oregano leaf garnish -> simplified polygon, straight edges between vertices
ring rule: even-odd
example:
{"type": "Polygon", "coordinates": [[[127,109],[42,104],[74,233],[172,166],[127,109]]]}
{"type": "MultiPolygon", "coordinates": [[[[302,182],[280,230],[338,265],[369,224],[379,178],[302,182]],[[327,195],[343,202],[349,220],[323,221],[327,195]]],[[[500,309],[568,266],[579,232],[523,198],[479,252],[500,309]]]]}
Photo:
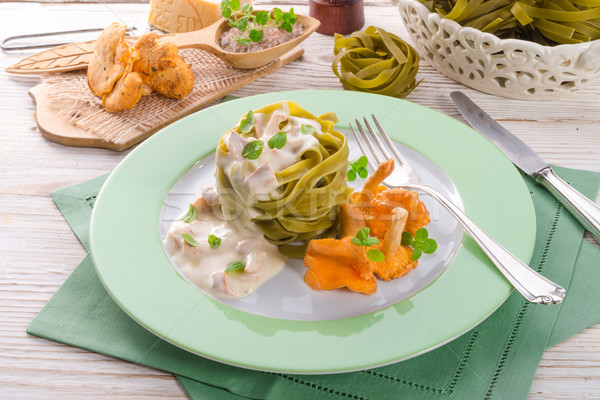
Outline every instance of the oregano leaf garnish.
{"type": "Polygon", "coordinates": [[[254,127],[255,119],[254,120],[254,115],[252,110],[250,110],[247,114],[245,119],[243,119],[240,123],[240,131],[245,134],[250,133],[254,127]]]}
{"type": "Polygon", "coordinates": [[[279,149],[283,148],[283,147],[287,141],[287,134],[284,132],[279,132],[274,135],[268,140],[268,144],[269,148],[274,149],[279,149]]]}
{"type": "Polygon", "coordinates": [[[363,179],[368,176],[367,166],[368,164],[368,160],[366,156],[361,156],[360,158],[352,162],[349,162],[350,169],[348,170],[347,174],[349,181],[355,180],[357,175],[363,179]]]}
{"type": "Polygon", "coordinates": [[[437,242],[432,238],[428,238],[428,232],[426,228],[419,228],[415,233],[414,237],[408,232],[403,232],[402,236],[402,240],[401,244],[405,246],[412,247],[413,249],[412,259],[417,260],[421,257],[423,253],[428,254],[434,253],[437,249],[437,242]]]}
{"type": "Polygon", "coordinates": [[[222,239],[214,235],[210,234],[208,237],[208,242],[210,247],[214,249],[216,249],[220,246],[221,240],[222,239]]]}
{"type": "Polygon", "coordinates": [[[356,179],[357,175],[355,171],[351,169],[347,171],[347,176],[349,181],[354,181],[356,179]]]}
{"type": "Polygon", "coordinates": [[[189,206],[189,207],[188,211],[184,217],[183,216],[183,221],[187,223],[190,223],[196,220],[197,218],[197,212],[195,208],[191,203],[189,206]]]}
{"type": "Polygon", "coordinates": [[[263,148],[264,144],[262,140],[254,140],[246,144],[246,145],[243,150],[242,155],[248,159],[250,160],[254,160],[258,158],[259,158],[262,153],[263,148]]]}
{"type": "Polygon", "coordinates": [[[411,236],[410,232],[404,231],[402,234],[401,244],[408,247],[412,245],[413,239],[412,234],[411,236]]]}
{"type": "Polygon", "coordinates": [[[260,30],[252,29],[249,34],[249,39],[252,41],[257,43],[261,41],[263,37],[264,33],[264,31],[260,30]]]}
{"type": "MultiPolygon", "coordinates": [[[[375,244],[379,244],[379,239],[376,237],[369,236],[370,228],[366,227],[361,229],[357,232],[356,236],[352,238],[352,243],[353,243],[359,246],[363,246],[367,247],[371,246],[375,244]]],[[[382,262],[385,258],[385,254],[377,249],[369,249],[366,253],[369,259],[375,262],[382,262]]]]}
{"type": "Polygon", "coordinates": [[[244,271],[245,267],[245,264],[242,262],[233,262],[228,265],[224,272],[230,274],[228,273],[236,272],[240,272],[244,271]]]}
{"type": "Polygon", "coordinates": [[[313,134],[316,132],[316,128],[313,125],[303,124],[301,126],[301,132],[304,134],[313,134]]]}
{"type": "Polygon", "coordinates": [[[239,29],[242,33],[234,38],[237,42],[243,45],[247,45],[253,42],[260,42],[264,35],[264,29],[273,26],[278,27],[288,32],[292,32],[294,23],[295,25],[297,18],[292,7],[289,12],[283,12],[280,8],[275,8],[269,12],[264,10],[254,13],[253,7],[248,4],[244,4],[240,10],[240,0],[223,0],[221,3],[221,15],[227,20],[230,27],[239,29]]]}
{"type": "Polygon", "coordinates": [[[199,244],[194,237],[189,234],[185,233],[182,233],[181,235],[184,241],[191,246],[195,247],[199,247],[200,246],[200,242],[199,244]]]}
{"type": "Polygon", "coordinates": [[[385,260],[385,254],[381,251],[377,249],[371,249],[367,250],[367,256],[371,261],[376,262],[381,262],[385,260]]]}

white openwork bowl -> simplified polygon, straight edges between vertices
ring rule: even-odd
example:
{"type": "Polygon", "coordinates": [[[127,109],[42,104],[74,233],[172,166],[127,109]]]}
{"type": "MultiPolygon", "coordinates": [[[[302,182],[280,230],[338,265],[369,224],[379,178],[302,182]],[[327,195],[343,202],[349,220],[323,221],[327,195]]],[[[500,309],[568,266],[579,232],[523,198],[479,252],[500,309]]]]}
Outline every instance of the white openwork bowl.
{"type": "Polygon", "coordinates": [[[398,6],[402,19],[419,55],[430,62],[439,72],[465,85],[484,92],[505,97],[528,100],[549,100],[572,95],[600,75],[600,40],[585,43],[553,46],[544,46],[529,41],[513,39],[500,39],[494,35],[468,27],[464,27],[429,10],[417,0],[391,0],[398,6]]]}

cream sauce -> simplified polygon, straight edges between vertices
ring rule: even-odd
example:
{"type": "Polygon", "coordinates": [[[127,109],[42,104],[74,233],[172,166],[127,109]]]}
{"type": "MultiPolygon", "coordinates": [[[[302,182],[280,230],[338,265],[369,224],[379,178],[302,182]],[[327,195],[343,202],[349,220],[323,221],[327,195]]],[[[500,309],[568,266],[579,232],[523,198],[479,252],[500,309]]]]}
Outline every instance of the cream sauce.
{"type": "Polygon", "coordinates": [[[179,220],[172,223],[164,240],[164,246],[181,273],[192,283],[216,297],[229,299],[243,297],[252,293],[263,283],[278,272],[285,266],[287,258],[280,254],[276,246],[267,242],[259,228],[243,216],[233,221],[228,221],[223,218],[214,187],[202,187],[203,194],[194,204],[197,211],[197,219],[190,223],[179,220]],[[245,266],[244,271],[225,273],[226,266],[236,262],[243,262],[245,266]],[[213,235],[221,239],[219,247],[215,249],[211,248],[208,242],[209,235],[213,235]],[[182,234],[190,234],[200,245],[195,247],[184,241],[182,234]]]}
{"type": "MultiPolygon", "coordinates": [[[[228,157],[223,157],[218,163],[230,180],[234,187],[242,187],[246,189],[247,194],[257,201],[266,201],[275,196],[274,191],[279,187],[275,173],[282,171],[298,162],[303,153],[312,148],[316,150],[319,146],[319,140],[312,134],[302,134],[302,125],[309,125],[315,128],[316,133],[323,133],[319,121],[289,115],[290,113],[287,103],[281,103],[282,107],[269,114],[255,113],[255,137],[245,138],[238,134],[235,127],[224,135],[223,140],[228,150],[228,157]],[[263,149],[261,154],[256,160],[250,160],[243,156],[243,148],[252,140],[263,140],[263,149]],[[285,132],[287,137],[285,145],[280,149],[270,149],[268,145],[269,138],[280,132],[285,132]],[[286,121],[285,126],[279,126],[286,121]]],[[[249,205],[255,201],[248,201],[249,205]]]]}

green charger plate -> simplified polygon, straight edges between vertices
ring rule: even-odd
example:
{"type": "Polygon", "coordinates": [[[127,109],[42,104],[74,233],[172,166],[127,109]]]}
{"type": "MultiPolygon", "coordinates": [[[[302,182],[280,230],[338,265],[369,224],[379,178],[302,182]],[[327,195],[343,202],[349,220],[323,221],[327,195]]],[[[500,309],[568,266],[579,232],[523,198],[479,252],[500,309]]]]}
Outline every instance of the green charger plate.
{"type": "Polygon", "coordinates": [[[355,118],[373,113],[387,127],[398,127],[387,131],[395,140],[415,150],[431,160],[448,175],[458,190],[467,214],[501,244],[524,262],[528,262],[533,250],[535,238],[535,214],[529,193],[519,173],[498,149],[472,129],[446,115],[404,100],[356,92],[311,90],[270,93],[241,99],[202,110],[167,127],[147,140],[125,158],[109,177],[99,195],[93,211],[90,236],[91,252],[98,275],[113,299],[138,323],[165,340],[189,351],[220,362],[258,370],[297,373],[329,373],[359,370],[396,362],[431,350],[466,332],[489,316],[511,294],[512,288],[470,238],[464,235],[461,247],[442,275],[431,284],[411,297],[383,310],[348,318],[326,321],[296,321],[264,317],[234,309],[205,295],[180,276],[170,263],[163,249],[159,231],[159,220],[164,201],[174,183],[200,159],[213,151],[222,134],[249,110],[278,101],[294,100],[316,115],[329,111],[336,112],[342,128],[355,118]]]}

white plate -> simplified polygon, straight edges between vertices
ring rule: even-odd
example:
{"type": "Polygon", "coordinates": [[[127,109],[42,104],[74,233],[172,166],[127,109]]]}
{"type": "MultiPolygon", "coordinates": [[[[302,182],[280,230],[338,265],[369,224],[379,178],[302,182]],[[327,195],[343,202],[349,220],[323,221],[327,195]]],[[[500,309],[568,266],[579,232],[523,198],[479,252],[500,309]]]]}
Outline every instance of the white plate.
{"type": "MultiPolygon", "coordinates": [[[[463,229],[450,214],[429,196],[421,195],[430,213],[431,223],[426,226],[430,236],[438,241],[438,249],[433,255],[423,255],[416,268],[400,278],[389,281],[378,280],[378,289],[373,295],[365,295],[344,289],[331,291],[316,291],[304,283],[303,277],[306,269],[301,259],[289,259],[284,269],[257,289],[254,293],[243,298],[230,300],[211,296],[216,300],[239,310],[266,317],[303,321],[334,320],[369,313],[388,307],[411,296],[424,288],[436,279],[450,263],[459,248],[463,233],[463,229]]],[[[214,171],[214,153],[197,163],[177,181],[168,194],[161,213],[160,222],[161,237],[164,239],[171,223],[182,216],[199,195],[201,186],[215,184],[214,171]]],[[[408,147],[396,144],[421,177],[422,181],[439,190],[460,207],[461,201],[455,186],[447,175],[431,161],[408,147]]],[[[347,137],[350,150],[349,160],[358,159],[362,154],[350,132],[344,131],[347,137]]],[[[195,285],[180,272],[170,256],[169,258],[174,267],[188,282],[207,295],[211,294],[195,285]]],[[[349,184],[359,190],[366,180],[358,178],[349,184]]]]}

